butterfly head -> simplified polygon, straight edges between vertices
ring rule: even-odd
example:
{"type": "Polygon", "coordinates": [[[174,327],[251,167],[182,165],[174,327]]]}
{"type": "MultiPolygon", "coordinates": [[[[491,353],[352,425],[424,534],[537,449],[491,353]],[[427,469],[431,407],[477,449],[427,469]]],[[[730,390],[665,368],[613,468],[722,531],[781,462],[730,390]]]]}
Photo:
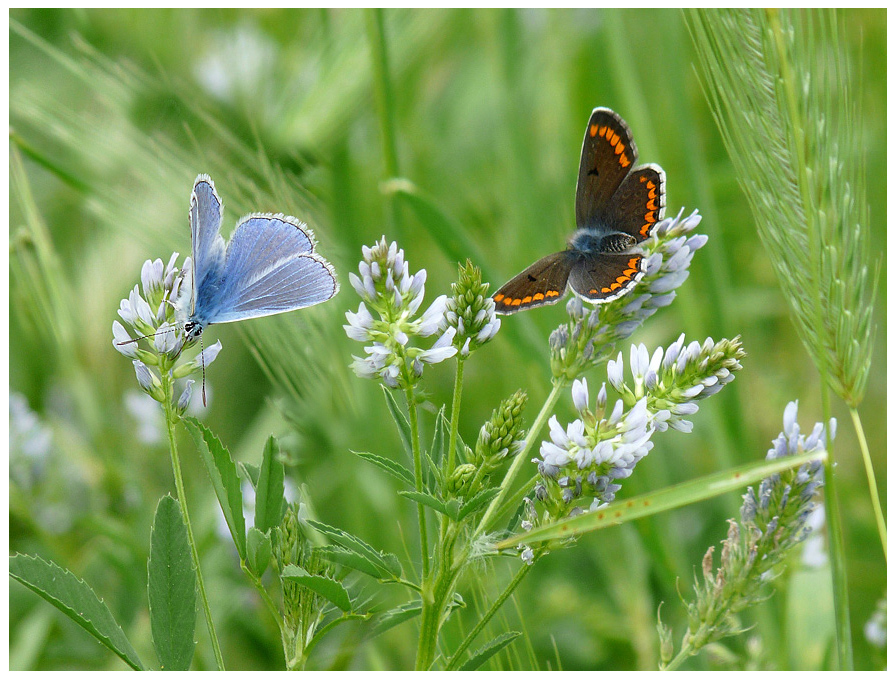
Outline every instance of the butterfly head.
{"type": "Polygon", "coordinates": [[[183,328],[185,333],[185,337],[184,339],[186,343],[194,342],[196,340],[200,337],[204,329],[203,325],[195,321],[189,320],[184,323],[183,328]]]}

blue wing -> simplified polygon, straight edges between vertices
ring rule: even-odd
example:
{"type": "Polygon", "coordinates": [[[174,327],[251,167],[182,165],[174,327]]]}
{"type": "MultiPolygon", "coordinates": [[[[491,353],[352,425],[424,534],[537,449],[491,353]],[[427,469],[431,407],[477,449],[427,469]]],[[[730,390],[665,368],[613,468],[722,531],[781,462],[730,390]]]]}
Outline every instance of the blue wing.
{"type": "Polygon", "coordinates": [[[313,235],[304,224],[292,217],[282,215],[254,214],[243,218],[239,223],[226,250],[226,258],[217,280],[208,280],[205,289],[200,288],[195,316],[207,323],[223,323],[275,314],[302,308],[326,301],[336,294],[338,286],[332,266],[314,251],[313,235]]]}
{"type": "Polygon", "coordinates": [[[208,175],[200,174],[196,179],[191,197],[190,217],[192,245],[193,290],[200,291],[208,278],[216,279],[225,259],[225,244],[219,233],[223,209],[222,203],[216,192],[213,181],[208,175]]]}

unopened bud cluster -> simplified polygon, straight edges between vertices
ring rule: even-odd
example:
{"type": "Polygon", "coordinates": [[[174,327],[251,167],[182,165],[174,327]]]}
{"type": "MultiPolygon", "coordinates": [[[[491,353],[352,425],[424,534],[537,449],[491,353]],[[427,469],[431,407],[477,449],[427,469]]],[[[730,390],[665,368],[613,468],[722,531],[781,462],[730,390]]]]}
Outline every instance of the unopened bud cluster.
{"type": "Polygon", "coordinates": [[[452,284],[452,294],[446,301],[445,314],[442,323],[442,331],[450,327],[455,328],[454,346],[458,349],[460,358],[464,358],[494,337],[500,327],[501,321],[496,315],[494,301],[488,294],[489,284],[482,282],[480,270],[467,260],[466,266],[459,266],[459,277],[457,282],[452,284]]]}

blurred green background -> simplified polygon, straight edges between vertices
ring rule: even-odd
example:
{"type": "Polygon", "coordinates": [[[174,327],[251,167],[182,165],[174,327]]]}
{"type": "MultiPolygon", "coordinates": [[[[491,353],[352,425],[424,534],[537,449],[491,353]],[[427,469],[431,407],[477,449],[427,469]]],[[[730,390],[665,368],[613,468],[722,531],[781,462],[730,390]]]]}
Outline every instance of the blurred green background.
{"type": "MultiPolygon", "coordinates": [[[[795,331],[701,89],[691,37],[679,11],[477,11],[100,11],[10,10],[10,552],[41,554],[83,577],[109,605],[143,658],[152,659],[145,591],[149,528],[157,501],[174,488],[158,411],[139,394],[131,364],[112,348],[111,327],[121,298],[138,282],[142,261],[189,253],[188,203],[197,173],[210,173],[225,204],[223,235],[250,210],[292,213],[311,225],[343,285],[337,298],[312,310],[209,329],[205,341],[221,340],[225,349],[208,372],[209,407],[199,414],[240,460],[258,462],[266,435],[280,436],[294,483],[307,485],[318,516],[404,558],[415,530],[415,507],[395,494],[396,484],[350,454],[350,448],[398,458],[403,455],[377,384],[357,379],[346,366],[362,347],[343,335],[344,312],[359,303],[347,280],[365,245],[384,235],[404,248],[412,269],[428,270],[427,302],[450,289],[459,258],[471,257],[495,288],[536,258],[561,248],[574,227],[573,197],[583,128],[593,107],[610,106],[628,120],[644,162],[659,162],[667,173],[668,215],[699,208],[708,240],[673,306],[662,310],[633,337],[653,348],[686,333],[689,339],[741,336],[748,355],[734,383],[700,409],[693,434],[665,433],[621,491],[620,498],[761,458],[781,428],[784,404],[798,398],[803,429],[821,418],[818,377],[795,331]],[[381,15],[387,56],[386,87],[376,70],[370,39],[381,15]],[[412,182],[415,200],[394,196],[382,182],[392,174],[412,182]]],[[[741,500],[733,496],[591,535],[540,562],[491,629],[523,629],[526,637],[488,664],[489,668],[650,669],[657,663],[656,608],[680,639],[684,623],[676,589],[686,594],[706,547],[720,541],[741,500]]],[[[283,668],[277,631],[240,572],[204,469],[183,437],[187,490],[228,668],[283,668]]],[[[559,305],[505,318],[501,333],[467,365],[460,435],[471,442],[500,399],[525,387],[532,418],[550,389],[547,337],[566,315],[559,305]]],[[[797,556],[771,599],[743,618],[759,627],[729,645],[763,666],[803,669],[823,666],[832,627],[828,571],[803,564],[797,556]]],[[[885,658],[862,633],[887,583],[855,435],[843,405],[833,401],[840,424],[836,443],[857,667],[881,668],[885,658]]],[[[843,12],[849,57],[863,79],[864,146],[873,256],[883,258],[886,216],[886,10],[843,12]]],[[[68,620],[15,582],[10,585],[10,668],[118,668],[122,664],[68,620]]],[[[310,668],[411,668],[417,624],[413,622],[361,644],[362,627],[345,626],[312,654],[310,668]]],[[[882,263],[873,372],[861,411],[883,496],[886,492],[886,275],[882,263]]],[[[501,560],[459,587],[469,607],[446,629],[448,645],[476,620],[476,603],[497,592],[517,564],[501,560]]],[[[454,369],[447,363],[427,370],[426,386],[433,409],[450,400],[454,369]]],[[[213,666],[204,625],[198,622],[196,668],[213,666]]],[[[557,411],[568,422],[572,400],[564,396],[557,411]]],[[[606,377],[600,369],[588,376],[592,387],[606,377]]],[[[424,436],[431,436],[431,415],[424,416],[424,436]]]]}

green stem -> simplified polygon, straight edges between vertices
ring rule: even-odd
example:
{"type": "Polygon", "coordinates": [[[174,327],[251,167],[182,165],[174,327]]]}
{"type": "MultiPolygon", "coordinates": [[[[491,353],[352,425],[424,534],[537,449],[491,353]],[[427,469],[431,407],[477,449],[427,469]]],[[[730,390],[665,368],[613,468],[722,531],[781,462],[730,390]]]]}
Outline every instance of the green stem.
{"type": "Polygon", "coordinates": [[[163,371],[165,399],[162,404],[165,412],[166,425],[177,494],[181,507],[186,527],[199,589],[209,633],[218,670],[224,670],[225,668],[219,643],[214,626],[199,560],[198,551],[191,524],[182,476],[180,460],[177,449],[174,429],[177,416],[174,411],[173,390],[173,379],[168,371],[163,371]]]}
{"type": "Polygon", "coordinates": [[[661,670],[666,671],[671,671],[675,670],[687,659],[693,654],[689,647],[682,648],[680,652],[666,665],[660,667],[661,670]]]}
{"type": "Polygon", "coordinates": [[[458,357],[453,395],[451,417],[451,423],[447,462],[444,472],[444,478],[448,480],[455,467],[455,452],[458,433],[458,425],[462,388],[464,361],[463,357],[458,357]]]}
{"type": "Polygon", "coordinates": [[[850,412],[852,419],[858,438],[867,475],[872,504],[876,518],[880,540],[886,561],[887,561],[887,528],[880,501],[877,488],[877,484],[869,450],[865,436],[860,416],[855,408],[851,408],[850,412]]]}
{"type": "MultiPolygon", "coordinates": [[[[405,392],[408,408],[411,430],[411,443],[414,467],[415,490],[420,493],[424,492],[423,481],[423,475],[419,437],[418,415],[412,386],[407,386],[405,392]]],[[[421,549],[423,591],[425,592],[425,586],[429,571],[428,540],[424,509],[423,505],[417,503],[421,549]]]]}
{"type": "Polygon", "coordinates": [[[455,670],[463,653],[482,630],[531,569],[530,565],[524,564],[517,572],[511,581],[500,595],[492,603],[488,610],[482,617],[456,650],[446,665],[444,670],[455,670]]]}
{"type": "MultiPolygon", "coordinates": [[[[799,108],[799,85],[790,63],[778,9],[767,10],[782,82],[793,135],[791,142],[795,150],[803,217],[806,221],[809,245],[809,258],[815,280],[822,280],[822,266],[820,249],[822,235],[819,231],[815,214],[817,207],[811,199],[808,177],[808,162],[803,120],[799,108]]],[[[837,642],[840,670],[853,670],[853,653],[849,615],[846,565],[834,466],[833,444],[831,440],[828,445],[828,455],[825,465],[825,476],[826,516],[829,530],[837,642]]],[[[822,411],[825,423],[830,421],[829,395],[826,386],[830,381],[826,363],[821,360],[817,366],[821,376],[822,411]]],[[[813,308],[817,328],[825,328],[820,285],[815,285],[813,293],[813,308]]]]}
{"type": "Polygon", "coordinates": [[[512,489],[513,483],[526,462],[530,462],[528,456],[545,423],[552,413],[561,391],[568,383],[568,379],[560,377],[554,380],[552,390],[545,401],[526,437],[523,449],[514,459],[512,464],[501,484],[499,494],[492,500],[469,541],[471,543],[486,530],[495,513],[499,510],[512,489]]]}

